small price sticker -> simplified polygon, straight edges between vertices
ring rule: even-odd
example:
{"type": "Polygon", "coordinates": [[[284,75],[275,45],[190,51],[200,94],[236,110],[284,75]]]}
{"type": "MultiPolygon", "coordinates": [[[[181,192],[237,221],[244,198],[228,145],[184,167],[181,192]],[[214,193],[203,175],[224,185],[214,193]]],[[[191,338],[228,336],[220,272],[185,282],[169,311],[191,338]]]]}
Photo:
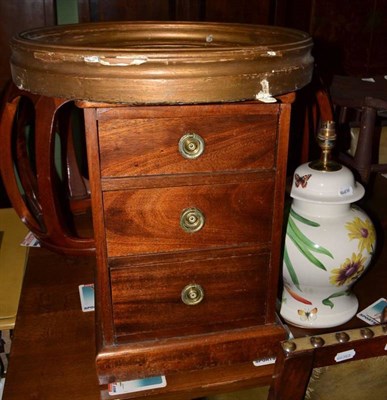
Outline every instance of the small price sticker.
{"type": "Polygon", "coordinates": [[[340,196],[352,196],[353,194],[353,187],[351,186],[345,186],[340,188],[339,193],[340,196]]]}
{"type": "Polygon", "coordinates": [[[265,365],[274,364],[276,360],[276,358],[274,357],[266,357],[268,358],[264,358],[253,361],[254,366],[261,366],[265,365]]]}
{"type": "Polygon", "coordinates": [[[356,355],[356,351],[353,349],[337,353],[334,359],[336,362],[340,362],[351,359],[356,355]]]}

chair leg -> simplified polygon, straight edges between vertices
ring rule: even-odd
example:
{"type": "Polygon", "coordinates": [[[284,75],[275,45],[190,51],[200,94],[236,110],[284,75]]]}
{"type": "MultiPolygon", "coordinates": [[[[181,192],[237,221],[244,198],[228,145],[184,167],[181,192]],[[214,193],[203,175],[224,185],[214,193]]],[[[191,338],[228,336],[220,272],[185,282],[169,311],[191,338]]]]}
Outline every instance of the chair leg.
{"type": "Polygon", "coordinates": [[[370,176],[372,160],[372,146],[375,127],[376,115],[376,109],[369,107],[364,107],[362,111],[361,122],[358,142],[354,158],[354,162],[357,170],[363,183],[368,183],[369,178],[370,176]]]}

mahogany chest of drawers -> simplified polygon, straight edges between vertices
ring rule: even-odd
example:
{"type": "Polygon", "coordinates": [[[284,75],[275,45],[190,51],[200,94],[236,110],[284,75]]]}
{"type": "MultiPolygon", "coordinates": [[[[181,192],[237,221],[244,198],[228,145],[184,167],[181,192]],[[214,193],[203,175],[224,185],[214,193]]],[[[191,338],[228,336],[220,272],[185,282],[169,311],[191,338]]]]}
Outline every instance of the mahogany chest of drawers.
{"type": "Polygon", "coordinates": [[[96,302],[98,336],[97,367],[100,384],[135,378],[246,362],[272,354],[276,342],[283,338],[283,330],[275,323],[275,304],[279,267],[290,110],[293,94],[281,97],[275,104],[248,102],[223,104],[156,106],[124,106],[82,102],[84,108],[94,227],[97,247],[96,302]]]}
{"type": "Polygon", "coordinates": [[[205,22],[162,22],[123,21],[65,25],[34,29],[17,35],[11,42],[11,67],[13,80],[19,90],[30,92],[36,123],[35,169],[26,165],[25,132],[20,127],[28,120],[21,111],[21,123],[14,121],[19,94],[11,94],[1,125],[2,146],[0,166],[17,212],[46,247],[67,254],[91,254],[96,250],[96,288],[97,370],[100,384],[162,374],[171,377],[187,371],[211,370],[214,377],[224,369],[235,370],[241,365],[274,354],[275,345],[284,337],[283,329],[276,324],[275,309],[281,251],[282,224],[290,113],[294,92],[310,82],[313,70],[312,39],[307,33],[281,27],[205,22]],[[86,201],[88,193],[73,150],[71,102],[84,109],[89,180],[91,192],[94,238],[79,236],[72,223],[71,206],[81,198],[86,201]],[[64,162],[62,187],[59,187],[53,149],[56,140],[60,140],[64,162]],[[27,172],[21,175],[28,205],[20,194],[15,174],[15,164],[27,172]],[[17,152],[13,151],[12,130],[18,134],[17,152]],[[252,99],[269,101],[286,92],[273,103],[261,103],[252,99]],[[61,202],[64,192],[72,203],[61,202]]]}

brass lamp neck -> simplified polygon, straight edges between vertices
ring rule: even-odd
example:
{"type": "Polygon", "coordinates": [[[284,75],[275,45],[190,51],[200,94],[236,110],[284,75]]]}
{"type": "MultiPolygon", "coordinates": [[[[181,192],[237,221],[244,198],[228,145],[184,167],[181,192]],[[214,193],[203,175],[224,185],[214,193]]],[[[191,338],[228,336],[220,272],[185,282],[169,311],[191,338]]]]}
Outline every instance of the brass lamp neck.
{"type": "Polygon", "coordinates": [[[332,151],[335,145],[336,139],[337,138],[334,121],[324,121],[322,124],[317,136],[317,142],[321,150],[321,155],[319,160],[316,160],[309,163],[309,167],[315,170],[324,171],[337,171],[342,168],[340,164],[335,161],[331,159],[332,155],[332,151]]]}

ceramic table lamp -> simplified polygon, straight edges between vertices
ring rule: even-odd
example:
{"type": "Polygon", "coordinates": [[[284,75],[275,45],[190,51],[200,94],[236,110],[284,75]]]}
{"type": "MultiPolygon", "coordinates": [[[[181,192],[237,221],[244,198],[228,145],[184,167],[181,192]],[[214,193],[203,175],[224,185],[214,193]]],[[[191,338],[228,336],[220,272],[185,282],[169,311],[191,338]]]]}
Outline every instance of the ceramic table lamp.
{"type": "Polygon", "coordinates": [[[283,259],[283,294],[280,314],[288,322],[297,326],[312,328],[322,328],[338,326],[348,321],[356,314],[358,307],[358,300],[351,291],[351,287],[365,271],[369,264],[375,249],[376,239],[374,226],[366,213],[353,203],[362,198],[365,191],[362,185],[355,181],[353,174],[349,169],[330,159],[330,154],[336,139],[334,122],[328,121],[323,124],[317,139],[322,151],[320,160],[304,164],[298,167],[294,174],[291,191],[292,203],[288,218],[283,259]]]}

